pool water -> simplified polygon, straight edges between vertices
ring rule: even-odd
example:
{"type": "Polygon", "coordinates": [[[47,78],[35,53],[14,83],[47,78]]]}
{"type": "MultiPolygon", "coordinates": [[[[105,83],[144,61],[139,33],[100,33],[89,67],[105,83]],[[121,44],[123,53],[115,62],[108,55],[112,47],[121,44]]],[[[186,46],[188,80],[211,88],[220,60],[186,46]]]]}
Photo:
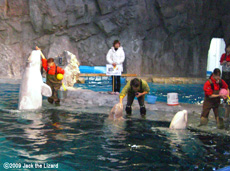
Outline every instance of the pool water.
{"type": "MultiPolygon", "coordinates": [[[[157,101],[163,102],[167,102],[167,93],[175,92],[178,93],[179,102],[182,103],[199,104],[203,102],[204,96],[203,85],[201,84],[181,84],[177,85],[171,84],[160,84],[148,83],[150,88],[150,94],[157,96],[157,101]]],[[[75,84],[75,87],[86,89],[89,89],[95,91],[106,91],[104,92],[112,91],[112,84],[110,79],[108,78],[91,78],[87,79],[86,80],[86,84],[75,84]]],[[[121,90],[125,85],[126,84],[121,84],[121,90]]]]}
{"type": "Polygon", "coordinates": [[[0,84],[0,108],[12,109],[16,109],[18,106],[18,101],[19,91],[20,85],[16,84],[0,84]]]}
{"type": "MultiPolygon", "coordinates": [[[[44,106],[42,110],[31,112],[20,112],[16,110],[18,99],[18,85],[4,84],[0,84],[1,91],[0,102],[0,170],[4,170],[3,165],[5,162],[12,163],[19,163],[23,165],[31,163],[35,166],[35,163],[43,164],[47,163],[54,164],[58,163],[58,170],[66,171],[79,170],[158,170],[205,170],[209,171],[224,167],[230,164],[230,137],[222,135],[206,133],[190,128],[186,130],[177,131],[169,130],[169,122],[155,121],[139,118],[128,118],[121,122],[112,122],[107,119],[108,115],[100,113],[74,112],[71,108],[66,109],[56,108],[48,108],[44,106]]],[[[39,170],[37,169],[17,169],[20,170],[39,170]]]]}

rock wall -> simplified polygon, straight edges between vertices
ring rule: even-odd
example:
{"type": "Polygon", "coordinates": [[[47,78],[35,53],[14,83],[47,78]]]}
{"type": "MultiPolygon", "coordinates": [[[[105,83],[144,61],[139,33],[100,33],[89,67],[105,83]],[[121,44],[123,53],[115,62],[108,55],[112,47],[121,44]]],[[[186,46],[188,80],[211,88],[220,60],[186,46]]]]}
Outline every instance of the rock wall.
{"type": "Polygon", "coordinates": [[[78,78],[80,73],[79,68],[80,63],[78,61],[75,55],[68,51],[63,51],[62,53],[57,56],[59,57],[55,57],[54,60],[56,64],[64,69],[65,71],[63,82],[65,86],[69,87],[73,87],[76,82],[78,78]],[[61,66],[60,64],[61,62],[61,66]],[[59,61],[60,60],[62,61],[59,61]]]}
{"type": "Polygon", "coordinates": [[[25,61],[35,45],[41,47],[46,57],[53,57],[59,54],[64,50],[72,52],[81,61],[81,65],[106,65],[105,55],[111,46],[114,39],[119,39],[121,42],[126,54],[127,73],[135,73],[143,75],[150,74],[161,76],[169,76],[204,77],[206,72],[207,56],[211,38],[216,37],[224,38],[227,43],[230,41],[230,12],[229,8],[230,4],[230,0],[125,0],[0,0],[0,68],[0,77],[15,77],[19,78],[25,65],[25,61]]]}

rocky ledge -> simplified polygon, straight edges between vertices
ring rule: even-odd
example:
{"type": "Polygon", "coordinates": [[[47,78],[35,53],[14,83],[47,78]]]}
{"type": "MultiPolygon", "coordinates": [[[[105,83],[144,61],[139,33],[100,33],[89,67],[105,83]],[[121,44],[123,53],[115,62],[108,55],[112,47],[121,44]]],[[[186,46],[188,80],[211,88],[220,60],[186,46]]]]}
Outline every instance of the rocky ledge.
{"type": "MultiPolygon", "coordinates": [[[[89,106],[108,107],[112,107],[117,103],[119,102],[119,96],[117,95],[111,95],[105,92],[97,92],[90,90],[83,89],[77,88],[67,88],[67,98],[62,100],[62,105],[64,106],[68,106],[74,104],[76,104],[84,106],[89,106]]],[[[147,101],[146,103],[146,108],[152,111],[163,111],[173,113],[186,109],[190,113],[201,113],[202,107],[201,105],[191,104],[181,104],[177,106],[169,106],[165,103],[161,102],[157,102],[156,104],[147,104],[147,101]]],[[[138,111],[139,107],[137,100],[134,100],[133,109],[138,111]]],[[[126,96],[123,103],[126,104],[127,100],[126,96]]]]}

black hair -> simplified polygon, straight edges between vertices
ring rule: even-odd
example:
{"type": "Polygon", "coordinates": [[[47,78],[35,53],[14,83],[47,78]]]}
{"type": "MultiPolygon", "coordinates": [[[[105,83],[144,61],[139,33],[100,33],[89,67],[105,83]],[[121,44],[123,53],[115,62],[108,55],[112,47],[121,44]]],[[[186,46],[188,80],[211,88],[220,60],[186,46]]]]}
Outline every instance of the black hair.
{"type": "Polygon", "coordinates": [[[139,87],[140,85],[140,80],[138,78],[134,78],[133,80],[132,78],[130,85],[131,83],[131,86],[135,87],[139,87]]]}
{"type": "Polygon", "coordinates": [[[221,72],[219,68],[215,68],[212,74],[212,75],[216,75],[220,76],[221,74],[221,72]]]}
{"type": "Polygon", "coordinates": [[[120,41],[119,40],[115,40],[113,43],[113,46],[115,46],[115,44],[119,43],[120,45],[120,41]]]}

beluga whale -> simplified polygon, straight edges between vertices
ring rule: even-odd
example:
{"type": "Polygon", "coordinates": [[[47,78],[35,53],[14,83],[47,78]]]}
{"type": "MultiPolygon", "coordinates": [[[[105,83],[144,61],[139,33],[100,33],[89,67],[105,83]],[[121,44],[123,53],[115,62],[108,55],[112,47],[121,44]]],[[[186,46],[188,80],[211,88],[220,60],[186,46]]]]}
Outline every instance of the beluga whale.
{"type": "Polygon", "coordinates": [[[184,111],[180,111],[176,113],[171,122],[169,128],[172,129],[186,129],[187,127],[188,118],[188,114],[187,110],[182,110],[184,111]]]}
{"type": "Polygon", "coordinates": [[[26,67],[22,76],[22,77],[19,94],[19,98],[18,109],[21,110],[34,110],[38,109],[42,107],[42,95],[48,97],[52,96],[52,91],[50,87],[47,84],[43,83],[43,82],[40,70],[41,62],[41,51],[39,50],[33,50],[30,55],[27,62],[26,67]]]}
{"type": "Polygon", "coordinates": [[[113,108],[111,110],[109,115],[109,119],[112,120],[116,121],[125,119],[123,117],[123,105],[119,103],[117,104],[115,104],[113,108]]]}

